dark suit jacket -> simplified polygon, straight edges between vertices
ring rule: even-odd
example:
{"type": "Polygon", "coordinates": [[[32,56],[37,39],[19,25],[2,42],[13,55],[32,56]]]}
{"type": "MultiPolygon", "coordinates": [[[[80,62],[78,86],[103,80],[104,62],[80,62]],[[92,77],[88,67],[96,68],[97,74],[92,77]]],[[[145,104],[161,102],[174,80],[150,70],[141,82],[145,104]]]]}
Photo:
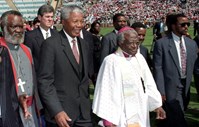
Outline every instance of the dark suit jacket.
{"type": "Polygon", "coordinates": [[[152,69],[152,60],[147,48],[142,45],[140,45],[140,52],[144,57],[150,69],[152,69]]]}
{"type": "Polygon", "coordinates": [[[117,33],[116,35],[115,31],[113,31],[109,33],[102,38],[102,43],[101,41],[102,45],[100,60],[100,63],[102,63],[105,57],[112,53],[116,51],[118,45],[117,44],[117,33]]]}
{"type": "MultiPolygon", "coordinates": [[[[180,69],[177,51],[176,47],[171,34],[168,35],[158,40],[155,44],[153,55],[154,68],[154,78],[156,82],[158,90],[160,91],[161,95],[166,95],[167,101],[170,101],[176,99],[177,93],[177,88],[181,83],[180,69]]],[[[189,38],[188,37],[184,37],[186,48],[187,57],[186,76],[186,83],[184,87],[185,89],[185,98],[188,97],[188,94],[192,77],[194,66],[195,61],[197,57],[197,47],[195,42],[189,38]]]]}
{"type": "MultiPolygon", "coordinates": [[[[198,53],[198,57],[195,63],[195,67],[194,72],[195,74],[199,75],[199,51],[198,53]]],[[[194,39],[198,47],[198,52],[199,50],[199,33],[197,36],[196,35],[194,39]]]]}
{"type": "Polygon", "coordinates": [[[88,90],[89,86],[88,70],[89,48],[88,44],[84,40],[78,37],[78,42],[80,53],[80,65],[78,65],[73,54],[69,43],[67,38],[65,34],[62,29],[59,35],[48,38],[47,40],[43,42],[41,50],[40,68],[39,69],[38,78],[39,86],[38,84],[40,95],[41,95],[41,99],[44,103],[46,108],[46,118],[48,122],[53,122],[53,118],[58,112],[65,111],[72,120],[76,120],[77,118],[81,116],[85,119],[90,119],[91,107],[88,90]]]}
{"type": "Polygon", "coordinates": [[[89,47],[89,55],[90,53],[89,62],[89,68],[88,66],[89,70],[89,78],[93,78],[92,77],[94,73],[94,61],[93,57],[94,47],[94,42],[92,34],[84,29],[82,29],[83,37],[86,43],[88,43],[89,47]]]}
{"type": "MultiPolygon", "coordinates": [[[[38,71],[39,65],[40,54],[40,50],[42,43],[44,40],[44,38],[41,31],[39,27],[38,28],[31,31],[26,32],[25,37],[24,44],[30,48],[32,53],[33,58],[36,72],[38,71]]],[[[51,36],[52,36],[57,33],[57,31],[52,29],[50,30],[51,32],[51,36]]]]}
{"type": "MultiPolygon", "coordinates": [[[[160,39],[162,36],[160,32],[161,28],[161,22],[156,22],[153,28],[153,34],[156,34],[157,37],[156,40],[160,39]]],[[[164,27],[164,26],[163,25],[163,27],[164,27]]]]}

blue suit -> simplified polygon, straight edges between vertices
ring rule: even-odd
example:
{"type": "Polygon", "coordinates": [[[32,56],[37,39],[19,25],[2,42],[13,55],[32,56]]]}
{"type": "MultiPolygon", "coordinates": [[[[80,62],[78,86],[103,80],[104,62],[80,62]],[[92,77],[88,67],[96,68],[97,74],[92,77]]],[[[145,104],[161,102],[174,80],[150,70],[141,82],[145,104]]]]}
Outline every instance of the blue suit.
{"type": "Polygon", "coordinates": [[[156,82],[158,90],[159,90],[162,96],[166,95],[166,101],[164,106],[167,105],[167,108],[165,108],[167,115],[169,115],[174,118],[167,117],[170,121],[171,124],[166,126],[169,126],[182,127],[182,123],[181,119],[177,119],[180,117],[184,119],[183,106],[185,109],[188,104],[189,98],[189,93],[190,85],[194,68],[194,64],[197,57],[197,46],[195,42],[189,38],[188,37],[184,37],[185,44],[186,48],[187,57],[186,66],[186,79],[182,81],[180,73],[180,68],[178,56],[176,47],[171,34],[168,35],[160,39],[155,43],[153,55],[154,69],[154,78],[156,82]],[[182,92],[180,98],[182,98],[182,100],[178,99],[179,95],[179,91],[182,92]],[[183,86],[183,90],[178,90],[181,88],[179,87],[183,86]],[[167,112],[168,108],[173,108],[170,110],[167,112]],[[172,113],[173,112],[171,110],[177,111],[172,113]]]}

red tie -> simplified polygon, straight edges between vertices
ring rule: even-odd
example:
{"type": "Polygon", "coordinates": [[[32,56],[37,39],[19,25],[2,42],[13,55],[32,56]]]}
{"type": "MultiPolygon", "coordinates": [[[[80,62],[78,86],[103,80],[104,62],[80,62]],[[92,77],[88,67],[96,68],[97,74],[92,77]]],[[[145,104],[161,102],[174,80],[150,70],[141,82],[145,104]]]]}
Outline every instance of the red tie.
{"type": "Polygon", "coordinates": [[[185,49],[182,42],[182,38],[180,38],[180,51],[181,61],[182,75],[186,75],[186,54],[185,49]]]}
{"type": "Polygon", "coordinates": [[[78,64],[79,64],[79,55],[77,49],[77,43],[75,39],[73,39],[72,42],[73,43],[72,50],[75,58],[78,64]]]}

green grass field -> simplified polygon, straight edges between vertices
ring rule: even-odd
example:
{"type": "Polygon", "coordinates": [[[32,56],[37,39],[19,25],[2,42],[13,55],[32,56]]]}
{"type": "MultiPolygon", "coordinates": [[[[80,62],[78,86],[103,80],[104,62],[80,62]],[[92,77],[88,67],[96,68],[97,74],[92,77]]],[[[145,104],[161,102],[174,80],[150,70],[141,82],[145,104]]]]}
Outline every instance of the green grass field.
{"type": "MultiPolygon", "coordinates": [[[[199,127],[199,98],[197,98],[197,95],[195,87],[193,83],[195,82],[193,81],[191,85],[191,99],[189,104],[188,109],[186,112],[186,118],[188,122],[189,127],[199,127]]],[[[152,29],[152,28],[148,29],[147,28],[147,33],[145,38],[145,42],[144,40],[143,45],[147,47],[149,50],[150,51],[151,46],[153,38],[152,29]]],[[[101,34],[104,35],[109,32],[113,30],[113,28],[101,28],[101,34]]],[[[155,117],[153,115],[151,118],[152,123],[151,121],[151,123],[152,127],[155,127],[155,123],[154,121],[155,117]]],[[[190,27],[189,29],[189,33],[193,39],[193,27],[190,27]]],[[[94,90],[94,88],[91,84],[91,92],[92,94],[94,90]]],[[[92,96],[91,97],[92,99],[92,96]]]]}

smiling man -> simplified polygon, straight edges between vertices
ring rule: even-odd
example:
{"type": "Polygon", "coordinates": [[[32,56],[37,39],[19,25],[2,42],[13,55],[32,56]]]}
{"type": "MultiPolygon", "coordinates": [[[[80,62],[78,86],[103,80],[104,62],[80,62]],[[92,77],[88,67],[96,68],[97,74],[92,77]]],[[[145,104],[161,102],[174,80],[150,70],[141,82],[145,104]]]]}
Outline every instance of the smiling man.
{"type": "Polygon", "coordinates": [[[139,53],[137,53],[138,48],[140,43],[138,38],[138,34],[132,28],[128,27],[124,27],[119,30],[117,38],[118,45],[118,49],[113,53],[107,56],[104,60],[99,71],[96,85],[94,94],[93,105],[93,112],[98,116],[104,120],[104,125],[107,127],[150,127],[149,118],[149,111],[157,111],[157,119],[165,119],[165,113],[161,106],[162,105],[160,93],[158,91],[155,83],[151,73],[143,56],[139,53]]]}
{"type": "Polygon", "coordinates": [[[92,127],[91,116],[91,108],[88,90],[89,89],[88,66],[90,63],[88,62],[90,57],[92,56],[89,52],[89,45],[83,39],[79,37],[82,29],[84,25],[84,16],[82,8],[73,5],[71,6],[63,7],[61,11],[61,20],[63,28],[59,33],[59,35],[50,38],[43,42],[41,53],[40,66],[38,75],[39,89],[40,94],[43,102],[46,107],[46,121],[48,127],[92,127]]]}

